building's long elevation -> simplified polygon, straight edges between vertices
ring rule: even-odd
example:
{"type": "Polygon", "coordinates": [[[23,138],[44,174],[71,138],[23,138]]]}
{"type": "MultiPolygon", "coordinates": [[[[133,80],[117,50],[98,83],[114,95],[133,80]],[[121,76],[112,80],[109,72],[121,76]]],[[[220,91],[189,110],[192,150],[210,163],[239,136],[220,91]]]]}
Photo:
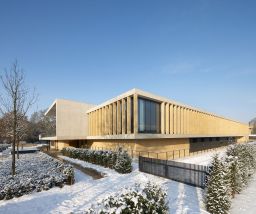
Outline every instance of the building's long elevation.
{"type": "Polygon", "coordinates": [[[45,115],[52,115],[56,117],[56,126],[55,135],[51,137],[44,137],[40,139],[50,140],[52,147],[60,149],[66,146],[83,146],[97,148],[114,148],[118,146],[122,146],[134,151],[167,152],[165,151],[185,150],[184,155],[188,153],[221,146],[226,145],[231,142],[244,142],[248,140],[249,130],[249,125],[226,118],[183,104],[161,97],[137,89],[133,89],[125,93],[99,105],[92,105],[64,100],[56,100],[47,111],[45,115]]]}

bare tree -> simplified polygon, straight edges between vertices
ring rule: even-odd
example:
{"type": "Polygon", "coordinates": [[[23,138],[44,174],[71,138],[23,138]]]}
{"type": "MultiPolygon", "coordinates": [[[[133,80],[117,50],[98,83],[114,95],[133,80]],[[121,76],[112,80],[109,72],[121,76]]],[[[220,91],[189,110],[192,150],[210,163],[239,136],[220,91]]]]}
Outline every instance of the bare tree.
{"type": "Polygon", "coordinates": [[[17,59],[9,69],[4,69],[4,74],[0,76],[3,88],[3,94],[0,94],[0,111],[2,115],[9,114],[10,116],[7,122],[8,123],[7,127],[11,127],[8,130],[8,134],[12,140],[12,167],[11,171],[12,175],[15,175],[15,146],[17,143],[20,136],[20,132],[22,131],[21,122],[25,118],[28,111],[31,107],[37,100],[37,96],[34,89],[32,92],[26,87],[25,82],[25,77],[22,69],[18,65],[17,59]]]}

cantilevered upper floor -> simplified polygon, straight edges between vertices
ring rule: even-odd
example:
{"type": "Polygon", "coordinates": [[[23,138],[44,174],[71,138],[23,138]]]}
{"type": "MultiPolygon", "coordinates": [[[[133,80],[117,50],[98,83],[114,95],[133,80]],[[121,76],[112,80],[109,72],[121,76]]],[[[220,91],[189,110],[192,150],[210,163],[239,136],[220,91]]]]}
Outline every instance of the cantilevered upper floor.
{"type": "Polygon", "coordinates": [[[129,91],[92,108],[90,108],[87,112],[89,120],[89,135],[86,139],[129,139],[164,138],[177,138],[208,137],[244,137],[249,135],[249,125],[205,111],[162,97],[137,89],[133,89],[129,91]]]}
{"type": "Polygon", "coordinates": [[[39,137],[42,140],[73,140],[86,139],[88,132],[88,116],[86,113],[88,110],[95,106],[91,104],[83,103],[62,99],[56,99],[48,109],[44,115],[51,117],[54,124],[51,133],[45,133],[39,137]]]}

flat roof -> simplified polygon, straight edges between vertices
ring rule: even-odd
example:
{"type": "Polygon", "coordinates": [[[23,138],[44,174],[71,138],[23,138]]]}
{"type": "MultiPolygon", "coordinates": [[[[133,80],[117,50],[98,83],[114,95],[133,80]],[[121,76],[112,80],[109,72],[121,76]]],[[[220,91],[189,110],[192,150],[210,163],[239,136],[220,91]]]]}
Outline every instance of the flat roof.
{"type": "Polygon", "coordinates": [[[187,108],[200,112],[210,115],[227,120],[242,124],[248,125],[248,124],[238,121],[221,116],[214,113],[209,112],[198,108],[193,107],[189,105],[178,102],[168,98],[153,94],[136,88],[134,88],[120,95],[106,101],[88,110],[87,113],[89,113],[101,108],[112,103],[127,97],[132,95],[136,94],[141,97],[149,98],[149,99],[161,102],[166,102],[171,103],[175,105],[181,106],[187,108]]]}
{"type": "Polygon", "coordinates": [[[56,104],[60,101],[64,101],[72,103],[76,103],[84,105],[87,105],[96,106],[93,104],[82,102],[75,101],[66,99],[55,99],[54,101],[50,106],[45,113],[45,115],[49,115],[48,114],[52,112],[50,111],[57,110],[53,108],[56,108],[56,104]]]}

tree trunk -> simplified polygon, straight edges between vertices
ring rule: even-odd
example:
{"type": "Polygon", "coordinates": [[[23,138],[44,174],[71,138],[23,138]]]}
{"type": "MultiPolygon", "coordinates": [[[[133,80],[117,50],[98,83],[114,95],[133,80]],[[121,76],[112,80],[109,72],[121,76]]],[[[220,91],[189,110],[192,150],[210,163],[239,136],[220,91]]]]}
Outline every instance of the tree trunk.
{"type": "Polygon", "coordinates": [[[14,113],[13,117],[14,115],[13,120],[14,118],[13,123],[13,146],[12,150],[13,148],[12,161],[12,176],[16,175],[15,174],[15,147],[17,139],[17,95],[15,92],[14,101],[14,106],[13,110],[14,108],[13,115],[14,113]]]}
{"type": "Polygon", "coordinates": [[[13,139],[12,152],[12,174],[14,177],[15,173],[15,141],[17,140],[13,139]]]}
{"type": "Polygon", "coordinates": [[[19,140],[18,138],[17,145],[17,159],[19,159],[19,140]]]}

